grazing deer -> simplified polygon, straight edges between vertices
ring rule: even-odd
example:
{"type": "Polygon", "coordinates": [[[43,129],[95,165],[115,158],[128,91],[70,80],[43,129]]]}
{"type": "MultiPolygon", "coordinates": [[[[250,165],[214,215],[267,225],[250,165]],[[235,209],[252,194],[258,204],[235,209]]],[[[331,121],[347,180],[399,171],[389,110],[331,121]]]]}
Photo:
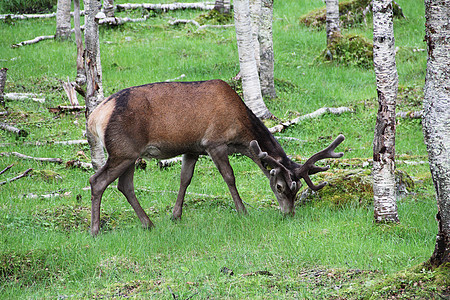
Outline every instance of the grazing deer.
{"type": "Polygon", "coordinates": [[[172,217],[176,219],[181,218],[183,203],[187,187],[190,184],[196,162],[201,154],[209,154],[229,188],[237,211],[245,214],[246,210],[236,188],[234,175],[227,156],[237,152],[250,157],[270,180],[270,185],[284,214],[294,214],[294,200],[301,185],[299,181],[302,177],[311,189],[318,190],[325,186],[326,182],[315,186],[308,175],[327,170],[329,167],[320,167],[313,165],[321,159],[342,157],[343,153],[335,153],[334,149],[345,139],[341,134],[325,149],[315,154],[302,165],[290,160],[278,142],[261,121],[249,110],[241,99],[228,84],[220,80],[212,80],[202,82],[186,82],[154,83],[125,89],[114,94],[102,102],[91,114],[88,121],[88,129],[92,134],[100,139],[108,154],[107,162],[90,179],[92,198],[91,234],[98,235],[99,227],[101,197],[108,185],[118,178],[118,188],[125,196],[135,211],[143,226],[147,228],[155,226],[141,207],[134,193],[133,177],[135,168],[135,162],[138,157],[161,159],[166,159],[182,154],[181,182],[172,217]]]}

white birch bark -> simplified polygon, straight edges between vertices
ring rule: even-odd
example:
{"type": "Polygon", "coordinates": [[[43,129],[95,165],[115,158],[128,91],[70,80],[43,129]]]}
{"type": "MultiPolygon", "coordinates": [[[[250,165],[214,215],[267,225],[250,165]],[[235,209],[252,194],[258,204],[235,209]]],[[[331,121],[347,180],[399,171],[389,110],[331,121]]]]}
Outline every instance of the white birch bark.
{"type": "Polygon", "coordinates": [[[326,27],[327,41],[327,45],[330,45],[335,39],[340,37],[341,35],[340,31],[339,6],[339,1],[337,0],[326,0],[326,27]]]}
{"type": "Polygon", "coordinates": [[[77,67],[77,72],[76,83],[80,86],[85,85],[86,81],[86,75],[83,56],[84,51],[82,37],[81,33],[80,12],[80,0],[74,0],[74,22],[75,40],[77,48],[77,61],[76,59],[77,67]]]}
{"type": "Polygon", "coordinates": [[[57,2],[56,25],[56,29],[55,38],[61,40],[65,40],[70,39],[71,35],[71,18],[70,14],[71,4],[71,0],[58,0],[57,2]]]}
{"type": "Polygon", "coordinates": [[[103,0],[103,11],[108,18],[116,16],[114,14],[114,0],[103,0]]]}
{"type": "MultiPolygon", "coordinates": [[[[102,78],[99,42],[99,34],[98,25],[96,21],[96,15],[98,14],[100,6],[100,0],[85,0],[85,58],[84,56],[86,75],[86,124],[90,114],[103,99],[102,78]]],[[[94,170],[98,170],[105,162],[105,156],[101,143],[87,129],[87,138],[91,152],[91,158],[94,170]]]]}
{"type": "Polygon", "coordinates": [[[255,58],[258,71],[259,73],[260,67],[260,52],[259,33],[261,22],[261,0],[249,0],[250,15],[251,21],[252,40],[255,58]]]}
{"type": "Polygon", "coordinates": [[[377,222],[399,222],[395,193],[395,178],[394,174],[395,166],[395,112],[396,100],[398,89],[398,77],[395,60],[395,45],[393,27],[393,12],[391,0],[373,0],[373,9],[374,43],[373,47],[374,57],[374,67],[376,75],[379,108],[376,121],[373,150],[373,176],[374,206],[374,217],[377,222]]]}
{"type": "Polygon", "coordinates": [[[450,108],[450,28],[449,24],[450,16],[450,0],[435,1],[425,0],[426,32],[425,40],[427,41],[428,53],[427,70],[424,91],[423,131],[428,153],[431,172],[436,192],[438,209],[437,217],[439,228],[434,252],[430,260],[431,265],[436,267],[445,263],[450,263],[450,108]]]}
{"type": "Polygon", "coordinates": [[[240,66],[240,71],[242,79],[243,92],[244,96],[244,101],[257,117],[262,118],[269,118],[271,115],[262,98],[259,77],[254,52],[254,46],[252,42],[252,31],[249,4],[249,0],[234,0],[235,24],[240,66]]]}
{"type": "Polygon", "coordinates": [[[261,90],[263,97],[267,97],[272,99],[276,98],[276,94],[274,82],[274,61],[273,38],[272,24],[273,20],[273,0],[262,0],[261,11],[261,15],[259,35],[260,53],[260,78],[261,90]]]}

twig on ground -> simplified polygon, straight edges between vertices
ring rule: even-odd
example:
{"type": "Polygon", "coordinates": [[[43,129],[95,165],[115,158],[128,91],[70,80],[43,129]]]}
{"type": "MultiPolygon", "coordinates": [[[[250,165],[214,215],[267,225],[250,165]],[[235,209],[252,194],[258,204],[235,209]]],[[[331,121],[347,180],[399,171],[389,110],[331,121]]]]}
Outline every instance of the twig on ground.
{"type": "Polygon", "coordinates": [[[67,106],[59,105],[59,106],[51,108],[48,108],[49,112],[60,114],[71,112],[77,112],[84,111],[86,108],[86,106],[67,106]]]}
{"type": "Polygon", "coordinates": [[[347,112],[352,112],[354,111],[350,108],[346,107],[343,107],[333,108],[324,107],[317,110],[312,113],[301,116],[298,117],[294,119],[275,126],[268,129],[272,133],[280,132],[290,126],[306,119],[315,118],[320,116],[326,113],[337,114],[341,114],[347,112]]]}
{"type": "Polygon", "coordinates": [[[14,166],[14,164],[12,164],[6,167],[6,168],[1,171],[0,170],[0,175],[4,173],[14,166]]]}
{"type": "Polygon", "coordinates": [[[0,156],[5,156],[9,157],[10,156],[14,156],[18,157],[22,159],[33,160],[41,162],[47,162],[60,164],[63,162],[61,158],[46,158],[34,157],[26,155],[16,152],[2,152],[1,154],[0,152],[0,156]]]}
{"type": "Polygon", "coordinates": [[[9,183],[13,181],[17,180],[24,177],[28,176],[28,174],[34,169],[30,168],[26,170],[26,171],[19,175],[10,179],[5,180],[7,181],[0,182],[0,185],[5,185],[3,184],[9,183]]]}
{"type": "Polygon", "coordinates": [[[39,36],[33,39],[24,41],[16,44],[14,44],[10,47],[14,48],[17,48],[23,46],[37,43],[44,40],[54,39],[54,35],[49,35],[45,36],[39,36]]]}
{"type": "Polygon", "coordinates": [[[45,102],[45,98],[44,97],[43,99],[41,94],[27,93],[8,93],[4,94],[4,96],[5,99],[11,101],[18,100],[18,101],[30,99],[36,102],[44,103],[45,102]]]}

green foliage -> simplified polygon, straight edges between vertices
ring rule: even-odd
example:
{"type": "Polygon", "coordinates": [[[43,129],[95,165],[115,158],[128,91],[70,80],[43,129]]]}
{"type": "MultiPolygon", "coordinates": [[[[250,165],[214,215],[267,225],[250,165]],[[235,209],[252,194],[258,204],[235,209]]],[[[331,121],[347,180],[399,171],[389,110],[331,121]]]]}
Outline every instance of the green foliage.
{"type": "Polygon", "coordinates": [[[42,13],[46,13],[54,11],[56,7],[57,0],[2,0],[0,3],[0,13],[3,14],[11,13],[14,14],[27,14],[42,13]]]}

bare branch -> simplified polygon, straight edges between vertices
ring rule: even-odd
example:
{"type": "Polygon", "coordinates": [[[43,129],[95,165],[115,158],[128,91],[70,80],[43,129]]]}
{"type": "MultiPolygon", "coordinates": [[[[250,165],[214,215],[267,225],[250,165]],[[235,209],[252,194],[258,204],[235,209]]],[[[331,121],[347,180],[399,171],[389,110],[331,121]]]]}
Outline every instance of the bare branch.
{"type": "Polygon", "coordinates": [[[5,123],[0,123],[0,129],[2,129],[4,130],[12,133],[15,134],[20,137],[26,137],[28,134],[28,132],[24,130],[16,128],[16,127],[9,125],[5,123]]]}
{"type": "Polygon", "coordinates": [[[2,152],[1,154],[0,152],[0,156],[5,156],[9,157],[10,156],[14,156],[18,157],[22,159],[33,160],[41,162],[48,162],[61,164],[63,162],[62,159],[58,158],[46,158],[34,157],[26,155],[16,152],[2,152]]]}
{"type": "Polygon", "coordinates": [[[6,168],[1,171],[0,170],[0,175],[4,173],[14,166],[14,164],[12,164],[6,167],[6,168]]]}
{"type": "Polygon", "coordinates": [[[2,182],[0,182],[0,185],[5,185],[3,184],[9,183],[11,182],[27,176],[28,176],[28,174],[34,169],[30,168],[26,170],[26,171],[19,175],[15,177],[2,182]]]}

